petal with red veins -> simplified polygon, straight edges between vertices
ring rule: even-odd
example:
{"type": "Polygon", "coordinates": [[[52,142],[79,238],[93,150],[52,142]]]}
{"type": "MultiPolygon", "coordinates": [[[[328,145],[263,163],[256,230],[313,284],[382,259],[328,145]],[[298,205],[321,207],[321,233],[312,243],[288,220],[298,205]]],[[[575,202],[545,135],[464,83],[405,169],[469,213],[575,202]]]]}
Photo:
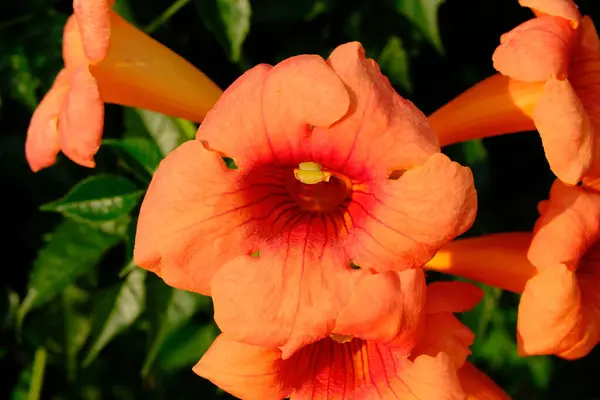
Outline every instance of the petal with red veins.
{"type": "Polygon", "coordinates": [[[466,362],[458,371],[458,378],[463,389],[467,396],[466,400],[510,400],[510,397],[486,375],[469,362],[466,362]]]}
{"type": "Polygon", "coordinates": [[[429,126],[425,117],[412,103],[402,98],[394,91],[386,77],[382,75],[377,65],[373,60],[365,58],[365,51],[359,43],[353,42],[339,46],[333,51],[327,61],[345,84],[350,94],[350,106],[347,115],[328,129],[315,128],[312,133],[312,150],[316,161],[332,169],[345,173],[353,178],[366,180],[372,178],[385,179],[392,170],[410,168],[424,163],[430,155],[439,150],[435,133],[429,126]]]}
{"type": "Polygon", "coordinates": [[[407,171],[397,180],[389,180],[380,186],[364,191],[354,190],[352,195],[353,199],[348,207],[352,225],[352,231],[345,245],[352,259],[361,267],[376,271],[387,270],[399,270],[420,267],[433,257],[439,248],[468,229],[474,220],[477,206],[476,194],[470,170],[453,162],[445,155],[437,153],[430,157],[424,165],[407,171]]]}
{"type": "Polygon", "coordinates": [[[252,248],[248,241],[250,234],[242,225],[251,217],[243,212],[249,205],[239,184],[239,171],[229,170],[219,155],[204,148],[200,141],[193,140],[185,143],[168,155],[161,163],[151,182],[140,211],[134,253],[134,259],[138,265],[156,273],[171,286],[204,294],[210,294],[210,282],[214,274],[225,262],[249,252],[252,248]]]}
{"type": "Polygon", "coordinates": [[[435,282],[427,286],[427,314],[447,312],[451,313],[456,312],[465,312],[475,307],[483,297],[484,293],[481,289],[474,285],[466,282],[454,281],[456,282],[435,282]]]}
{"type": "Polygon", "coordinates": [[[236,340],[256,345],[282,348],[284,359],[289,357],[299,348],[331,334],[340,311],[349,301],[356,278],[363,272],[350,269],[343,251],[326,242],[319,244],[313,242],[310,234],[322,228],[323,220],[308,215],[303,232],[292,231],[278,242],[261,248],[259,258],[239,257],[224,265],[213,278],[212,287],[215,309],[215,320],[221,329],[236,340]]]}

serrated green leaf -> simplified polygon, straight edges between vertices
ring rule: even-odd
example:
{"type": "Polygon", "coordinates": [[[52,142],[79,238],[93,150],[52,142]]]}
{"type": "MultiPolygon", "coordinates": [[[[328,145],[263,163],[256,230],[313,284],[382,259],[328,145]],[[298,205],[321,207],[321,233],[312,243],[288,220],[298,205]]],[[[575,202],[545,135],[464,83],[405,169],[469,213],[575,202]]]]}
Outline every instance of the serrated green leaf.
{"type": "Polygon", "coordinates": [[[156,112],[142,109],[132,109],[130,108],[125,110],[125,123],[128,136],[143,137],[149,137],[154,140],[163,157],[170,153],[174,149],[186,141],[194,138],[197,129],[195,124],[189,121],[179,118],[170,117],[156,112]]]}
{"type": "Polygon", "coordinates": [[[126,137],[122,139],[107,139],[102,141],[102,145],[107,145],[123,152],[129,156],[134,160],[147,172],[152,175],[155,171],[163,157],[160,150],[152,140],[141,137],[126,137]]]}
{"type": "Polygon", "coordinates": [[[391,82],[399,86],[408,93],[412,93],[412,83],[410,75],[410,59],[404,47],[401,39],[396,36],[391,36],[380,55],[378,61],[383,73],[388,76],[391,82]]]}
{"type": "Polygon", "coordinates": [[[239,62],[241,55],[241,47],[249,31],[251,15],[251,8],[249,0],[196,0],[195,2],[199,10],[201,18],[206,26],[215,36],[225,51],[229,59],[233,62],[239,62]]]}
{"type": "Polygon", "coordinates": [[[423,34],[427,39],[438,51],[442,52],[442,46],[439,33],[438,20],[438,9],[445,0],[395,0],[396,4],[396,10],[410,20],[423,34]]]}
{"type": "Polygon", "coordinates": [[[141,313],[145,305],[145,287],[144,282],[146,275],[146,271],[138,268],[132,271],[122,283],[99,295],[102,296],[99,300],[101,310],[95,314],[98,318],[100,328],[96,329],[96,333],[93,335],[92,344],[84,360],[83,365],[87,366],[94,360],[102,349],[118,334],[135,322],[141,313]]]}
{"type": "Polygon", "coordinates": [[[47,237],[46,243],[41,249],[34,263],[29,279],[27,294],[19,309],[18,316],[18,326],[20,326],[25,316],[30,310],[40,306],[52,299],[76,279],[87,272],[97,264],[105,252],[121,240],[119,236],[109,234],[90,225],[70,220],[65,220],[47,237]]]}
{"type": "Polygon", "coordinates": [[[88,221],[94,223],[114,220],[129,213],[138,203],[142,195],[143,191],[139,189],[130,181],[123,177],[115,175],[95,175],[81,181],[73,187],[64,198],[42,205],[40,210],[58,212],[67,217],[80,221],[88,221]]]}
{"type": "Polygon", "coordinates": [[[149,371],[166,339],[172,332],[176,331],[189,321],[196,311],[203,306],[211,303],[207,297],[181,290],[170,288],[162,284],[151,291],[154,295],[152,301],[152,305],[149,309],[151,320],[155,334],[142,369],[142,375],[145,376],[149,371]]]}
{"type": "Polygon", "coordinates": [[[162,371],[171,372],[181,369],[189,369],[200,359],[220,333],[215,324],[202,325],[195,323],[191,323],[176,331],[168,337],[161,349],[157,358],[157,365],[162,371]]]}

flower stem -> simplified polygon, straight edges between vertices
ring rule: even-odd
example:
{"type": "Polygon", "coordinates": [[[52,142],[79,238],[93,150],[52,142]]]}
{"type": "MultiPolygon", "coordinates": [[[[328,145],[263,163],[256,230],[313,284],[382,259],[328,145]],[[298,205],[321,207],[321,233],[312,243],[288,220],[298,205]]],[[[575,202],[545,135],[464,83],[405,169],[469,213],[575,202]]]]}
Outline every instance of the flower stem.
{"type": "Polygon", "coordinates": [[[44,377],[47,354],[44,347],[39,347],[36,351],[34,358],[34,362],[33,366],[31,383],[29,392],[28,396],[28,400],[39,400],[40,398],[43,381],[44,377]]]}
{"type": "Polygon", "coordinates": [[[169,19],[182,8],[190,2],[190,0],[177,0],[168,8],[160,15],[146,26],[143,30],[149,34],[153,32],[166,22],[169,19]]]}

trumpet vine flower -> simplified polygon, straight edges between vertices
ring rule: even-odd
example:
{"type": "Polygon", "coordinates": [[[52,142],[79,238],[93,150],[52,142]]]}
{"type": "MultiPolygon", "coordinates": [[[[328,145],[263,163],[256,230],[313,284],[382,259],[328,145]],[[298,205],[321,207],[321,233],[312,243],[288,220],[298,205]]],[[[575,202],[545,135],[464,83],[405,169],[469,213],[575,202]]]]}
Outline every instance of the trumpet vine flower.
{"type": "Polygon", "coordinates": [[[445,145],[471,139],[521,131],[538,130],[551,168],[558,178],[568,184],[576,184],[585,176],[600,177],[600,119],[599,115],[600,93],[598,86],[600,79],[600,41],[592,20],[587,16],[582,18],[575,4],[570,0],[520,0],[521,5],[531,8],[537,15],[501,37],[501,43],[493,55],[494,66],[500,73],[477,84],[432,114],[429,122],[439,135],[441,144],[445,145]]]}
{"type": "Polygon", "coordinates": [[[532,233],[508,233],[491,235],[455,241],[444,248],[428,263],[428,268],[469,278],[522,294],[519,307],[518,324],[518,342],[520,354],[526,355],[554,354],[567,359],[573,359],[585,356],[600,342],[600,296],[597,289],[600,284],[600,196],[596,182],[588,181],[581,186],[568,186],[557,180],[552,187],[549,200],[541,202],[539,206],[541,214],[532,233]]]}
{"type": "Polygon", "coordinates": [[[65,66],[58,74],[53,85],[33,114],[27,133],[26,146],[26,157],[31,169],[35,172],[54,164],[60,150],[73,161],[85,167],[95,167],[94,156],[100,145],[104,121],[104,102],[144,108],[200,122],[220,96],[221,90],[201,72],[179,56],[127,22],[109,8],[115,1],[101,0],[74,0],[74,12],[65,25],[63,36],[63,57],[65,66]]]}
{"type": "Polygon", "coordinates": [[[386,336],[395,336],[387,309],[399,284],[396,275],[383,273],[421,267],[442,246],[471,226],[476,210],[476,197],[471,172],[440,153],[436,137],[423,114],[411,103],[398,95],[358,42],[338,46],[326,61],[317,55],[299,55],[273,66],[262,64],[246,72],[227,89],[201,125],[194,140],[185,143],[164,158],[151,183],[141,207],[134,253],[136,264],[158,274],[168,285],[213,296],[216,322],[231,339],[248,344],[282,349],[284,359],[299,348],[334,333],[341,311],[349,321],[364,321],[359,325],[377,330],[386,325],[386,336]],[[232,158],[239,169],[228,169],[222,157],[232,158]]]}
{"type": "MultiPolygon", "coordinates": [[[[264,348],[236,342],[225,333],[218,337],[211,347],[194,368],[194,372],[236,396],[245,399],[280,399],[289,397],[293,400],[322,399],[398,399],[407,400],[466,399],[508,399],[507,395],[487,377],[465,360],[475,335],[451,313],[471,309],[479,300],[482,294],[476,287],[465,283],[432,283],[417,302],[413,298],[413,293],[401,291],[397,294],[406,302],[402,328],[396,340],[384,343],[353,337],[332,336],[304,346],[289,358],[284,359],[280,350],[264,348]]],[[[419,275],[424,286],[422,271],[406,271],[399,274],[419,275]]]]}

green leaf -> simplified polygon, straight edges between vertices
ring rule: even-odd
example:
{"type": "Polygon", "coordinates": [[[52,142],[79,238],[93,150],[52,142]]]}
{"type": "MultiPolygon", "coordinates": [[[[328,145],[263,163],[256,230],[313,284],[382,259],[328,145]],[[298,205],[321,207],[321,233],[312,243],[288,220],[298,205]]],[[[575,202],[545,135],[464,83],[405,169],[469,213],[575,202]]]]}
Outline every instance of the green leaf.
{"type": "Polygon", "coordinates": [[[161,282],[159,286],[152,290],[153,296],[152,303],[149,308],[153,329],[156,334],[153,339],[142,369],[142,376],[147,375],[155,359],[168,336],[189,321],[197,310],[210,304],[210,298],[182,290],[173,289],[166,286],[161,282]]]}
{"type": "Polygon", "coordinates": [[[122,139],[106,139],[101,142],[126,154],[136,162],[147,172],[151,175],[154,173],[160,162],[163,157],[160,150],[154,141],[141,137],[126,137],[122,139]]]}
{"type": "Polygon", "coordinates": [[[36,93],[36,89],[39,87],[40,83],[39,79],[36,79],[33,73],[29,60],[21,46],[19,46],[15,49],[14,53],[8,56],[12,71],[12,96],[17,100],[30,109],[33,110],[38,106],[38,99],[36,93]]]}
{"type": "Polygon", "coordinates": [[[166,156],[174,149],[186,141],[194,138],[197,129],[195,124],[189,121],[179,118],[170,117],[156,112],[142,109],[125,109],[125,121],[128,137],[149,137],[153,139],[158,147],[162,156],[166,156]]]}
{"type": "Polygon", "coordinates": [[[389,77],[392,83],[399,86],[408,93],[412,93],[412,84],[409,67],[410,59],[401,39],[396,36],[391,36],[381,53],[379,57],[378,62],[384,74],[389,77]]]}
{"type": "Polygon", "coordinates": [[[18,316],[18,326],[20,326],[25,316],[30,310],[40,306],[52,299],[60,293],[71,283],[90,270],[98,263],[105,252],[121,240],[119,236],[109,234],[90,225],[70,220],[65,220],[47,237],[46,243],[41,249],[35,261],[29,278],[27,294],[19,309],[18,316]]]}
{"type": "Polygon", "coordinates": [[[396,10],[407,18],[417,27],[418,27],[427,39],[438,51],[442,52],[442,47],[438,25],[438,17],[437,15],[439,6],[445,1],[443,0],[396,0],[396,10]]]}
{"type": "Polygon", "coordinates": [[[240,61],[242,45],[249,31],[251,15],[251,8],[249,0],[196,0],[195,3],[199,10],[201,19],[210,31],[214,34],[229,58],[232,62],[236,62],[240,61]]]}
{"type": "Polygon", "coordinates": [[[136,206],[140,199],[143,191],[138,189],[133,183],[126,178],[114,175],[96,175],[87,178],[76,184],[65,197],[56,201],[42,205],[40,210],[60,212],[65,216],[79,221],[100,222],[114,220],[130,212],[136,206]]]}
{"type": "Polygon", "coordinates": [[[62,293],[62,308],[64,323],[64,344],[65,366],[68,382],[75,382],[78,368],[77,355],[84,345],[90,333],[91,327],[91,323],[87,316],[80,312],[78,308],[89,299],[89,295],[81,289],[73,285],[69,285],[62,293]]]}
{"type": "Polygon", "coordinates": [[[145,287],[144,282],[146,275],[146,271],[139,268],[132,271],[122,283],[98,295],[99,297],[100,310],[95,314],[100,322],[99,327],[93,335],[92,344],[84,360],[83,365],[87,366],[94,360],[102,349],[118,334],[135,322],[143,310],[145,303],[145,287]]]}
{"type": "Polygon", "coordinates": [[[196,323],[191,323],[176,331],[168,337],[161,349],[157,358],[157,365],[162,371],[171,372],[181,369],[189,369],[199,360],[208,349],[220,332],[214,323],[203,325],[196,323]]]}

